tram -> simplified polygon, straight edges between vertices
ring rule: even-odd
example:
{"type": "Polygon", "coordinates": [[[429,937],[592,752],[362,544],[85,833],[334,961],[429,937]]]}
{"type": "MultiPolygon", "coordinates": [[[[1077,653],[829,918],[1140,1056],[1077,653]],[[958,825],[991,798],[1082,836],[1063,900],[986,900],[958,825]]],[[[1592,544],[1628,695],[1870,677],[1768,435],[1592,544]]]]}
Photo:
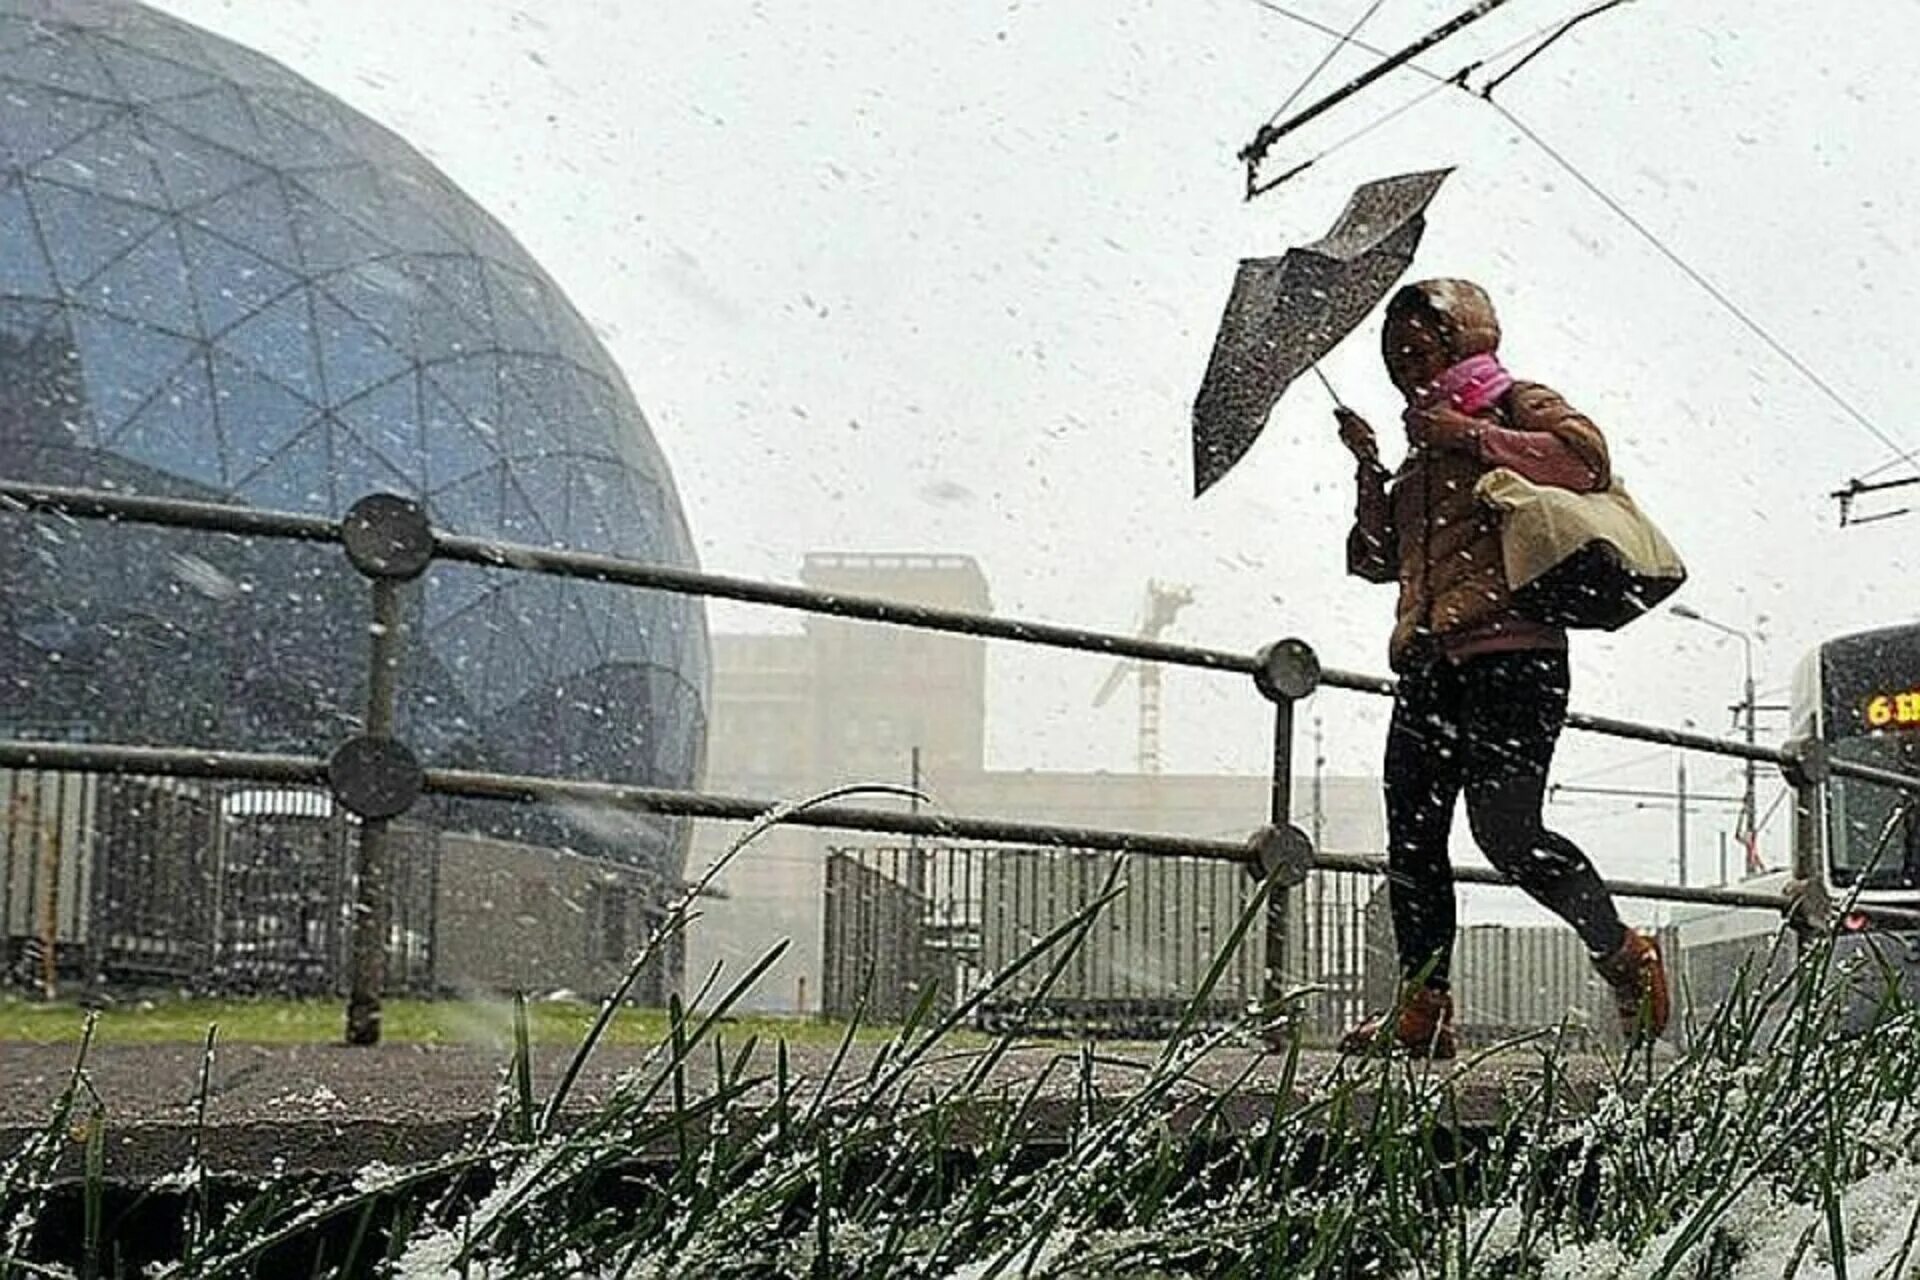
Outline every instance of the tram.
{"type": "MultiPolygon", "coordinates": [[[[1748,885],[1804,893],[1811,923],[1835,930],[1835,960],[1858,974],[1858,996],[1849,1018],[1863,1018],[1889,990],[1908,1003],[1920,1004],[1920,793],[1877,782],[1817,771],[1795,794],[1791,872],[1772,872],[1748,885]]],[[[1793,738],[1820,745],[1826,757],[1920,778],[1920,623],[1838,636],[1823,642],[1796,669],[1791,704],[1793,738]]],[[[1710,1009],[1730,989],[1741,967],[1763,968],[1771,955],[1776,973],[1793,961],[1793,947],[1775,945],[1781,922],[1760,911],[1700,910],[1675,915],[1680,970],[1695,1009],[1710,1009]]]]}

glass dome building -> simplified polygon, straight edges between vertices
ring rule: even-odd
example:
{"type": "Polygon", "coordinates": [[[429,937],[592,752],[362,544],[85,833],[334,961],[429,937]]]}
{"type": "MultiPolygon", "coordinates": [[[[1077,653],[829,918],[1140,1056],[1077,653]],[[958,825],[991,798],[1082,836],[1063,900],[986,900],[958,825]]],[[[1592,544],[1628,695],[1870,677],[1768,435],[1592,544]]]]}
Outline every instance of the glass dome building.
{"type": "MultiPolygon", "coordinates": [[[[696,557],[669,469],[618,369],[568,300],[505,229],[405,142],[269,59],[127,0],[0,0],[0,476],[340,515],[361,495],[384,490],[422,499],[436,525],[459,532],[693,565],[696,557]]],[[[324,753],[359,725],[370,593],[337,549],[131,526],[0,516],[0,734],[324,753]]],[[[704,747],[710,658],[699,600],[454,566],[438,566],[406,596],[410,630],[399,730],[430,763],[684,786],[696,783],[704,747]]],[[[575,813],[516,816],[514,834],[639,861],[677,880],[685,841],[675,823],[608,826],[575,813]]]]}

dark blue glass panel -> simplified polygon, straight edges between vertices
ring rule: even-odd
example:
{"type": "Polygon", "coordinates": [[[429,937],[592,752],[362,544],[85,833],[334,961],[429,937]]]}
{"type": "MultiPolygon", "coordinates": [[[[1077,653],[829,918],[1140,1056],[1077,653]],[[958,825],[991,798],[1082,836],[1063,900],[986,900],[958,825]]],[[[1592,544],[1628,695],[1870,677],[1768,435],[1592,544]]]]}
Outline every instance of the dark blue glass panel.
{"type": "Polygon", "coordinates": [[[214,400],[204,359],[190,360],[145,406],[106,440],[109,448],[131,459],[217,489],[225,471],[215,416],[214,400]]]}
{"type": "Polygon", "coordinates": [[[175,60],[154,56],[109,39],[94,41],[94,50],[111,79],[135,104],[146,104],[158,99],[191,95],[216,86],[217,81],[205,71],[186,66],[175,60]]]}
{"type": "Polygon", "coordinates": [[[0,238],[0,296],[52,297],[57,289],[38,239],[32,232],[31,215],[22,186],[16,181],[0,187],[0,227],[14,228],[16,233],[0,238]]]}
{"type": "Polygon", "coordinates": [[[336,488],[342,502],[349,505],[363,497],[376,493],[391,493],[409,497],[417,496],[417,491],[409,479],[383,456],[347,431],[332,432],[333,452],[332,465],[336,488]]]}
{"type": "Polygon", "coordinates": [[[139,120],[138,127],[161,179],[172,208],[183,209],[209,204],[223,195],[271,176],[271,171],[253,161],[193,137],[166,122],[147,115],[139,120]]]}
{"type": "Polygon", "coordinates": [[[127,419],[148,403],[200,348],[191,339],[163,334],[137,323],[94,312],[76,311],[69,317],[69,328],[87,385],[93,390],[88,402],[102,434],[110,439],[127,419]]]}
{"type": "Polygon", "coordinates": [[[109,123],[88,138],[84,154],[70,148],[39,162],[31,171],[37,176],[79,190],[159,208],[168,207],[169,196],[153,160],[154,148],[147,142],[137,125],[127,119],[109,123]]]}
{"type": "Polygon", "coordinates": [[[171,221],[161,224],[96,274],[75,296],[111,314],[166,331],[187,335],[201,333],[202,327],[195,309],[193,283],[171,221]]]}
{"type": "Polygon", "coordinates": [[[407,493],[418,496],[426,492],[429,473],[429,453],[423,436],[419,400],[418,375],[410,370],[405,376],[369,392],[336,410],[342,426],[407,479],[407,493]]]}
{"type": "MultiPolygon", "coordinates": [[[[166,222],[165,214],[66,188],[53,183],[29,179],[24,186],[37,218],[42,242],[49,254],[60,284],[67,288],[79,288],[166,222]]],[[[23,226],[16,234],[32,229],[23,226]]]]}
{"type": "Polygon", "coordinates": [[[335,507],[331,470],[330,436],[317,424],[277,450],[262,468],[247,479],[247,493],[260,506],[300,511],[330,511],[335,507]]]}
{"type": "Polygon", "coordinates": [[[180,224],[179,233],[182,251],[194,280],[195,296],[208,335],[218,335],[293,290],[300,278],[269,261],[198,225],[180,224]]]}
{"type": "Polygon", "coordinates": [[[214,358],[215,406],[229,450],[229,474],[226,483],[231,487],[250,486],[250,478],[270,464],[287,444],[317,420],[320,411],[314,403],[295,394],[233,358],[219,354],[214,358]]]}
{"type": "Polygon", "coordinates": [[[316,293],[313,303],[327,396],[334,404],[350,400],[381,385],[412,373],[414,362],[363,321],[355,317],[323,293],[316,293]]]}
{"type": "Polygon", "coordinates": [[[244,155],[262,155],[264,144],[246,100],[237,88],[223,84],[206,92],[154,103],[148,110],[189,136],[244,155]]]}
{"type": "Polygon", "coordinates": [[[222,348],[307,399],[324,404],[326,390],[319,367],[317,346],[307,289],[301,288],[272,302],[221,335],[222,348]]]}
{"type": "Polygon", "coordinates": [[[428,443],[429,492],[437,492],[499,462],[500,456],[494,434],[480,429],[473,424],[467,411],[447,398],[437,377],[444,367],[421,372],[423,434],[428,443]]]}
{"type": "Polygon", "coordinates": [[[300,260],[293,231],[291,212],[285,196],[283,180],[275,175],[232,189],[209,204],[191,206],[183,217],[241,246],[261,258],[290,272],[298,272],[300,260]]]}

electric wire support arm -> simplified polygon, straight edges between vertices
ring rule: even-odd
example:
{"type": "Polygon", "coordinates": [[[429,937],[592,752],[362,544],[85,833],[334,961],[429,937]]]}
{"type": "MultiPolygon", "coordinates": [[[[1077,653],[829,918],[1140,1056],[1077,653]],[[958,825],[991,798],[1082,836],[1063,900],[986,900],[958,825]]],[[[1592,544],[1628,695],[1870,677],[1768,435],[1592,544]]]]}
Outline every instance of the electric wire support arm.
{"type": "Polygon", "coordinates": [[[1876,512],[1865,516],[1855,514],[1854,505],[1857,499],[1866,495],[1920,485],[1920,474],[1883,481],[1871,481],[1855,478],[1829,495],[1838,503],[1840,528],[1876,523],[1910,514],[1912,507],[1903,507],[1890,511],[1876,512]]]}
{"type": "Polygon", "coordinates": [[[1299,170],[1293,170],[1264,185],[1259,182],[1259,169],[1274,144],[1348,99],[1507,4],[1510,0],[1478,0],[1470,8],[1409,45],[1383,59],[1365,72],[1284,120],[1271,120],[1261,126],[1254,137],[1237,155],[1246,164],[1246,198],[1250,200],[1282,183],[1299,170]]]}

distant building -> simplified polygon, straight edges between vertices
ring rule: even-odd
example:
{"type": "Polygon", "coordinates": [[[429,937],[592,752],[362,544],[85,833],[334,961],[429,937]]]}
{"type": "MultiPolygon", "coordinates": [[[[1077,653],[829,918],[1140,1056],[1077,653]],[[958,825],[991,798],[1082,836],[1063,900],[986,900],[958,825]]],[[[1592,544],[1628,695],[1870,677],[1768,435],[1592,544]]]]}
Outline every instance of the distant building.
{"type": "MultiPolygon", "coordinates": [[[[998,771],[985,768],[986,689],[984,640],[809,615],[798,634],[713,635],[714,683],[708,769],[710,791],[793,799],[845,781],[908,782],[917,746],[923,786],[945,812],[1227,839],[1242,839],[1266,820],[1270,782],[1263,776],[998,771]]],[[[736,974],[784,939],[789,948],[746,1004],[767,1011],[812,1011],[820,1006],[823,866],[834,847],[905,843],[900,838],[791,829],[775,830],[741,855],[720,877],[726,899],[706,902],[688,940],[687,977],[692,988],[719,962],[736,974]]],[[[825,590],[979,612],[992,609],[986,578],[972,557],[913,554],[811,554],[802,563],[802,583],[825,590]]],[[[1320,780],[1318,821],[1326,849],[1377,853],[1385,843],[1378,781],[1340,776],[1320,780]]],[[[690,873],[710,864],[740,831],[731,824],[706,824],[696,834],[690,873]]],[[[1316,788],[1303,775],[1294,786],[1295,821],[1312,830],[1316,788]]]]}
{"type": "MultiPolygon", "coordinates": [[[[906,781],[915,747],[929,776],[958,776],[979,771],[984,752],[985,643],[976,639],[809,614],[802,635],[716,635],[713,716],[715,753],[708,762],[711,779],[758,779],[770,784],[817,785],[856,780],[906,781]]],[[[802,563],[801,583],[812,589],[982,613],[992,610],[986,580],[972,557],[917,554],[809,554],[802,563]]]]}

